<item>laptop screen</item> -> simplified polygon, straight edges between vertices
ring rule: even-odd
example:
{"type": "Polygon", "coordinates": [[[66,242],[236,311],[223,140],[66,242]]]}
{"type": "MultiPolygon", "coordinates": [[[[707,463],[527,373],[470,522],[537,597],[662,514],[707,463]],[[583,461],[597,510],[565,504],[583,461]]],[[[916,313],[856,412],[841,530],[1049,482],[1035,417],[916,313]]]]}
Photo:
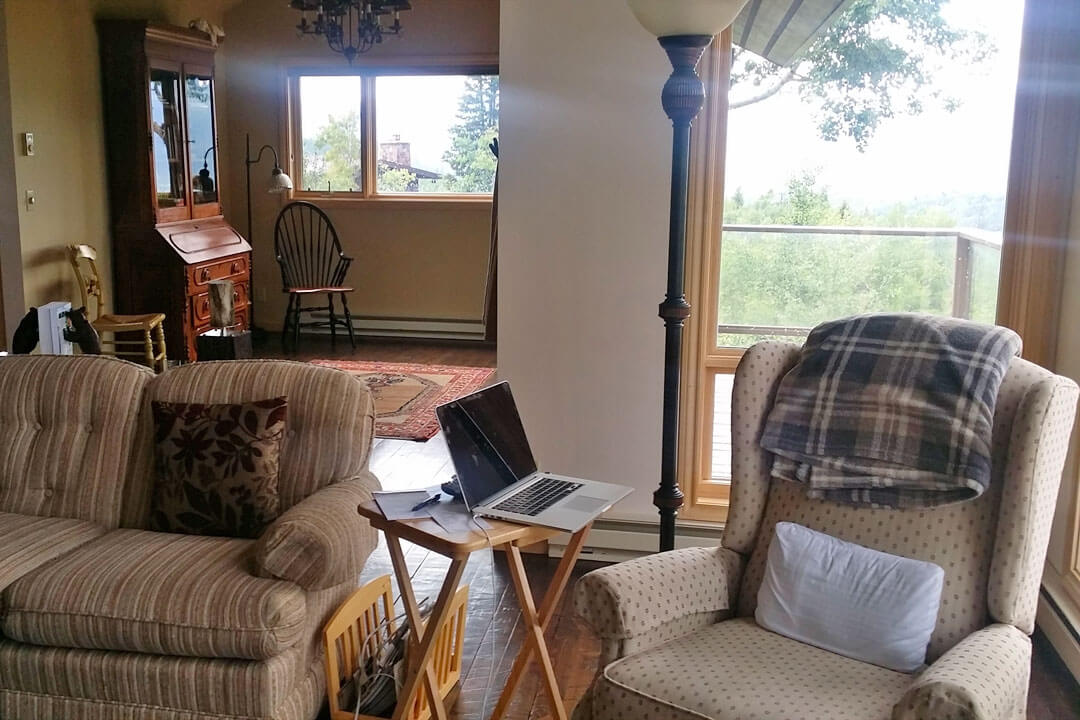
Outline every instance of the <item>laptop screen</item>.
{"type": "Polygon", "coordinates": [[[481,504],[507,487],[537,470],[508,382],[502,382],[451,402],[437,408],[437,413],[467,504],[471,508],[481,504]]]}

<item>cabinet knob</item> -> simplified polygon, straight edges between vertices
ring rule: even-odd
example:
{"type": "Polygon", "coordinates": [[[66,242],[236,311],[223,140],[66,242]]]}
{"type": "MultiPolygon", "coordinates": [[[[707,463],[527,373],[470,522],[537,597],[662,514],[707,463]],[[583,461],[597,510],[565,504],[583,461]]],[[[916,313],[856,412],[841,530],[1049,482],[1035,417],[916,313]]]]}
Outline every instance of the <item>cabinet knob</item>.
{"type": "Polygon", "coordinates": [[[233,299],[234,303],[238,302],[239,300],[239,294],[236,290],[233,293],[233,299]]]}
{"type": "Polygon", "coordinates": [[[230,273],[233,274],[238,274],[240,271],[240,264],[238,261],[234,261],[231,266],[230,273]]]}
{"type": "Polygon", "coordinates": [[[200,273],[200,277],[201,281],[205,282],[209,281],[211,277],[211,273],[209,268],[203,268],[200,273]]]}

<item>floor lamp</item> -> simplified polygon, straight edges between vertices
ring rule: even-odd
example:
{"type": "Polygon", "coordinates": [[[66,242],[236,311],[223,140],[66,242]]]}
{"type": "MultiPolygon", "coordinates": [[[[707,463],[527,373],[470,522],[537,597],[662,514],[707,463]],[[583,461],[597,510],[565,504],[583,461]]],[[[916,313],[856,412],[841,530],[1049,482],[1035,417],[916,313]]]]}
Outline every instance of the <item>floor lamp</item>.
{"type": "MultiPolygon", "coordinates": [[[[273,156],[274,165],[266,186],[267,193],[278,194],[293,190],[293,183],[291,179],[281,168],[277,151],[269,144],[263,145],[258,151],[256,156],[252,158],[250,135],[246,135],[246,154],[245,158],[246,172],[247,228],[247,241],[252,245],[253,220],[252,197],[251,168],[262,159],[264,151],[270,150],[273,156]]],[[[254,329],[254,303],[251,304],[249,325],[254,329]]],[[[252,267],[250,271],[252,285],[254,282],[254,272],[252,267]]],[[[254,257],[254,249],[251,256],[254,257]]]]}
{"type": "Polygon", "coordinates": [[[657,36],[673,67],[673,72],[664,86],[661,97],[663,109],[672,122],[674,130],[672,159],[667,291],[658,313],[665,323],[665,360],[663,396],[661,476],[652,500],[660,515],[660,552],[674,549],[675,519],[684,499],[677,477],[678,429],[682,329],[691,309],[684,295],[684,269],[687,201],[689,176],[690,127],[703,105],[705,98],[704,86],[696,72],[696,66],[704,50],[720,32],[734,21],[747,0],[627,0],[628,5],[644,28],[657,36]]]}

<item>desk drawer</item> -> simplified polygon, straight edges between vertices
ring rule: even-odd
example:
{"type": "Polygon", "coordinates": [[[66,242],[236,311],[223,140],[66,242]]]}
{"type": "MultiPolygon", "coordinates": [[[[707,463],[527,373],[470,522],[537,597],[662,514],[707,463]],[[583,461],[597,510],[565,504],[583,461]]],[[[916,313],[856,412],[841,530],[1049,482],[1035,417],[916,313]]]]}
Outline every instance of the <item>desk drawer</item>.
{"type": "Polygon", "coordinates": [[[205,290],[207,285],[213,280],[247,278],[249,267],[249,258],[245,253],[210,262],[189,266],[187,270],[189,293],[197,293],[205,290]]]}
{"type": "MultiPolygon", "coordinates": [[[[201,325],[210,321],[210,312],[209,291],[191,296],[191,302],[192,314],[196,325],[201,325]]],[[[246,283],[235,283],[233,290],[233,296],[234,312],[237,312],[248,305],[248,292],[246,283]]]]}

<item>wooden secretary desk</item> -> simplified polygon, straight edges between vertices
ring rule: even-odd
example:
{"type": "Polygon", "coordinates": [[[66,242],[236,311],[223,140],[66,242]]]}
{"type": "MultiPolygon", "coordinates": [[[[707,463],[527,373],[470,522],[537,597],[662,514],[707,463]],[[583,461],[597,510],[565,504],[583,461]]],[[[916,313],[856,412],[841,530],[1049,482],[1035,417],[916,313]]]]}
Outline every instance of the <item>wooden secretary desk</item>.
{"type": "Polygon", "coordinates": [[[146,21],[98,20],[105,117],[108,185],[111,219],[115,309],[118,314],[164,312],[169,358],[196,361],[196,336],[210,328],[209,283],[214,280],[232,279],[237,323],[246,329],[250,315],[250,244],[223,219],[218,167],[213,46],[205,33],[146,21]]]}

